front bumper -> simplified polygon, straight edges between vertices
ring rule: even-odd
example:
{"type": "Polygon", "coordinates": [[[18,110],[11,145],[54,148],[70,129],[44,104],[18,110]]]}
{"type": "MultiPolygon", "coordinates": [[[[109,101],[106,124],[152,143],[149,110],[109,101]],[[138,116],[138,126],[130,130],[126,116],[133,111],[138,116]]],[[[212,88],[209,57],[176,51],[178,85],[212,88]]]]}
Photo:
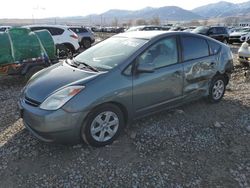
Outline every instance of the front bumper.
{"type": "Polygon", "coordinates": [[[43,110],[38,107],[34,107],[24,102],[24,100],[20,99],[19,106],[25,127],[37,138],[45,142],[68,143],[72,144],[81,142],[80,130],[85,117],[86,117],[87,113],[81,112],[73,113],[67,112],[62,109],[59,109],[55,111],[51,111],[43,110]]]}
{"type": "Polygon", "coordinates": [[[243,42],[239,39],[241,38],[229,38],[228,42],[231,43],[241,43],[243,42]]]}

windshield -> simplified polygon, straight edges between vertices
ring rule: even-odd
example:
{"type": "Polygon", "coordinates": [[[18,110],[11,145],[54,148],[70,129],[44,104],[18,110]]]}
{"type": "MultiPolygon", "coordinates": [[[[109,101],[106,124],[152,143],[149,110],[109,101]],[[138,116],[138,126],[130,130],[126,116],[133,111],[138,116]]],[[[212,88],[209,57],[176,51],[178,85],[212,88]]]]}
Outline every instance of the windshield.
{"type": "Polygon", "coordinates": [[[112,37],[92,47],[78,55],[75,59],[78,63],[84,63],[89,65],[101,71],[106,71],[111,69],[115,67],[121,63],[134,53],[136,51],[147,42],[147,40],[141,39],[130,38],[120,37],[112,37]]]}
{"type": "Polygon", "coordinates": [[[206,34],[209,28],[207,27],[202,26],[198,27],[191,32],[201,34],[206,34]]]}

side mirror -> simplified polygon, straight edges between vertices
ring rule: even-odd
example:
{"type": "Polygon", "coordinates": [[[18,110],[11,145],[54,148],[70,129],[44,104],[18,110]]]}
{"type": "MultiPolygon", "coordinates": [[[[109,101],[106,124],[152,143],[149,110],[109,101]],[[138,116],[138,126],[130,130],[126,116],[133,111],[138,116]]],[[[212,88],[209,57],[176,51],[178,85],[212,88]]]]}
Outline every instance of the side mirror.
{"type": "Polygon", "coordinates": [[[153,73],[154,72],[154,68],[153,64],[148,64],[150,63],[145,64],[147,63],[141,63],[143,64],[139,64],[137,67],[136,72],[139,73],[153,73]]]}

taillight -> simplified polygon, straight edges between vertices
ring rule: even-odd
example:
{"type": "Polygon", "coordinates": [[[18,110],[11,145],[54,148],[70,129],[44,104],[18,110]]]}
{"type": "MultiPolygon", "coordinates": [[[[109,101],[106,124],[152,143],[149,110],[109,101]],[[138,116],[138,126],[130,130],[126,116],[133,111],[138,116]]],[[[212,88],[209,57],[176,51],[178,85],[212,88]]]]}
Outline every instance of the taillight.
{"type": "Polygon", "coordinates": [[[71,35],[69,36],[76,39],[78,39],[78,35],[74,33],[71,35]]]}

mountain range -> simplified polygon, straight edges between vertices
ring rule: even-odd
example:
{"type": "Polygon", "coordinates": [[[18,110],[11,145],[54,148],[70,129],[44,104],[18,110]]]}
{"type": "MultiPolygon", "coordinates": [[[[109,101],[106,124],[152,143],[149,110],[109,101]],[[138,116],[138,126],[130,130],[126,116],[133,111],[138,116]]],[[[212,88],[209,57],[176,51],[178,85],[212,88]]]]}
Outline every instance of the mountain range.
{"type": "Polygon", "coordinates": [[[221,2],[206,5],[204,6],[198,7],[192,10],[191,11],[196,14],[201,15],[206,18],[220,18],[232,16],[244,16],[246,17],[250,15],[250,1],[248,1],[243,3],[239,3],[237,4],[224,1],[219,1],[221,2]]]}
{"type": "Polygon", "coordinates": [[[224,1],[219,1],[221,2],[206,5],[196,8],[192,10],[186,10],[176,6],[169,6],[161,7],[157,8],[147,7],[143,9],[134,11],[128,10],[124,10],[112,9],[99,15],[95,14],[90,15],[83,17],[77,17],[80,18],[92,19],[94,21],[102,19],[105,19],[106,22],[114,18],[119,20],[140,19],[149,19],[153,17],[158,17],[162,20],[182,21],[186,21],[198,19],[221,18],[234,16],[241,16],[250,17],[250,1],[245,2],[236,4],[237,3],[232,3],[224,1]]]}
{"type": "Polygon", "coordinates": [[[124,10],[112,9],[105,12],[101,14],[93,14],[85,16],[61,17],[50,18],[40,19],[0,19],[0,23],[4,24],[17,25],[32,24],[36,23],[37,24],[45,23],[50,24],[60,24],[83,25],[109,25],[115,22],[123,23],[127,22],[127,24],[131,20],[136,20],[141,19],[148,20],[158,18],[164,23],[168,23],[168,21],[187,21],[207,19],[213,19],[231,17],[236,17],[245,19],[246,18],[250,20],[250,1],[242,3],[232,3],[224,1],[219,2],[198,7],[192,10],[186,10],[176,6],[166,6],[157,8],[147,7],[143,9],[133,11],[129,10],[124,10]]]}

